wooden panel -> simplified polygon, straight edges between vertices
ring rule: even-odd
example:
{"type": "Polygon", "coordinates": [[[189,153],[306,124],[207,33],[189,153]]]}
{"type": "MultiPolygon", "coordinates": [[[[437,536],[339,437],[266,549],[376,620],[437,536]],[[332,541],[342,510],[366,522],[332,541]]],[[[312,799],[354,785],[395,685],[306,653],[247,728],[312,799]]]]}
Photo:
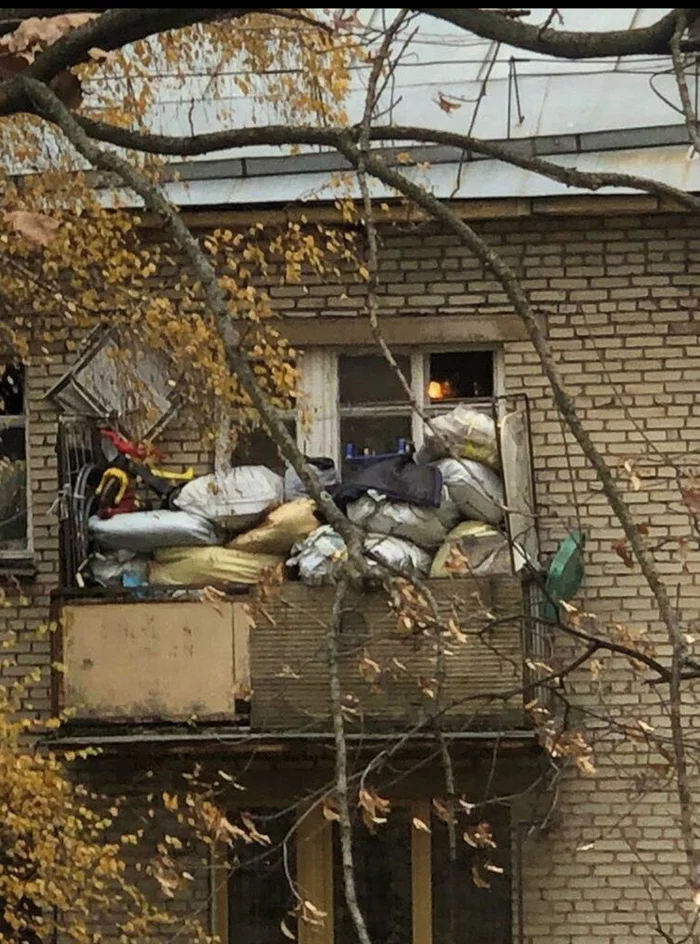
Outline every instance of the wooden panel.
{"type": "Polygon", "coordinates": [[[62,615],[65,707],[74,708],[77,719],[186,721],[195,717],[200,720],[233,720],[234,674],[233,611],[239,604],[225,603],[217,604],[180,602],[170,603],[90,603],[65,606],[62,615]]]}
{"type": "MultiPolygon", "coordinates": [[[[413,944],[432,944],[432,895],[431,872],[431,834],[412,826],[412,870],[413,892],[412,896],[413,920],[413,944]]],[[[412,805],[412,816],[423,822],[429,829],[431,822],[431,810],[430,799],[416,800],[412,805]]]]}
{"type": "MultiPolygon", "coordinates": [[[[445,683],[441,694],[445,726],[484,728],[507,723],[517,726],[523,723],[522,696],[517,690],[522,683],[523,592],[519,577],[493,577],[476,580],[464,578],[429,581],[443,624],[453,617],[467,637],[463,643],[443,636],[447,650],[445,683]],[[510,699],[490,698],[489,694],[513,690],[510,699]],[[497,624],[485,631],[489,612],[497,624]]],[[[325,633],[334,593],[333,588],[309,588],[299,584],[286,584],[251,631],[251,668],[254,693],[251,718],[253,730],[317,729],[330,729],[330,706],[325,633]]],[[[343,695],[350,714],[360,724],[389,729],[416,723],[435,703],[421,691],[420,678],[430,680],[435,676],[437,647],[434,635],[399,632],[397,615],[382,592],[374,592],[350,598],[344,613],[341,637],[341,680],[343,695]],[[360,673],[360,662],[366,655],[382,669],[378,684],[372,684],[360,673]]]]}
{"type": "MultiPolygon", "coordinates": [[[[473,314],[440,314],[437,318],[435,312],[421,316],[410,315],[382,316],[382,334],[390,345],[412,344],[463,344],[494,343],[527,339],[527,335],[520,318],[507,312],[497,313],[490,311],[488,320],[473,314]]],[[[287,317],[281,323],[280,330],[286,339],[296,345],[344,347],[374,344],[369,324],[366,318],[348,316],[340,318],[328,316],[321,316],[314,318],[299,318],[287,317]]]]}
{"type": "Polygon", "coordinates": [[[298,944],[333,944],[333,911],[334,905],[332,855],[332,824],[323,817],[321,806],[315,805],[312,809],[302,814],[297,831],[297,882],[299,893],[321,911],[326,913],[321,925],[302,921],[298,922],[298,944]]]}

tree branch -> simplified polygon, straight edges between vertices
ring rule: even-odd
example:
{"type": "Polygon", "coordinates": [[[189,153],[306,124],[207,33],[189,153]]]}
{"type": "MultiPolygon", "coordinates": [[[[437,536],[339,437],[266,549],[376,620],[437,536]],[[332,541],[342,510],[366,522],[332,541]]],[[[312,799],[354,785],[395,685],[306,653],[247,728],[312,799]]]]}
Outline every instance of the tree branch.
{"type": "Polygon", "coordinates": [[[686,19],[683,10],[678,10],[677,26],[670,41],[670,46],[674,73],[679,93],[681,104],[690,142],[696,154],[700,155],[700,136],[698,132],[698,119],[693,107],[685,74],[681,48],[681,37],[686,27],[686,19]]]}
{"type": "Polygon", "coordinates": [[[340,631],[342,611],[348,587],[346,576],[342,574],[337,585],[331,616],[327,632],[327,647],[329,666],[329,675],[335,749],[335,790],[338,802],[339,827],[344,895],[360,944],[372,944],[369,936],[364,918],[358,903],[355,876],[353,849],[352,824],[350,816],[347,758],[347,749],[342,708],[342,696],[339,673],[339,655],[338,638],[340,631]]]}
{"type": "MultiPolygon", "coordinates": [[[[473,8],[436,9],[426,8],[417,11],[445,21],[484,38],[513,46],[517,48],[566,59],[582,59],[639,55],[668,54],[670,41],[676,26],[676,9],[648,27],[616,31],[601,32],[589,31],[580,32],[546,29],[504,16],[499,11],[473,8]]],[[[697,8],[684,11],[689,25],[700,15],[697,8]]]]}

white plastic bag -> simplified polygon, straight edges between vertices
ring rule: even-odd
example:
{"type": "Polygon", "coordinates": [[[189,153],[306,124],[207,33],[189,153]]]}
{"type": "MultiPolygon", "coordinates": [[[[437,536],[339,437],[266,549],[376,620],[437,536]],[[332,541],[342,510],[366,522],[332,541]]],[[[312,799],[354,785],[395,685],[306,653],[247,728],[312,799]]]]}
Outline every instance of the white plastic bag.
{"type": "Polygon", "coordinates": [[[108,519],[92,516],[88,522],[89,533],[102,548],[117,550],[125,550],[146,554],[158,548],[176,546],[200,546],[221,544],[223,541],[212,523],[203,518],[184,511],[165,510],[136,512],[120,514],[108,519]]]}
{"type": "Polygon", "coordinates": [[[441,545],[449,532],[459,520],[459,511],[443,485],[442,500],[439,508],[427,508],[388,500],[386,496],[371,489],[363,497],[347,506],[347,515],[351,521],[366,531],[402,538],[427,550],[435,549],[441,545]]]}
{"type": "Polygon", "coordinates": [[[431,419],[431,427],[426,427],[424,445],[418,452],[417,461],[425,463],[451,455],[457,457],[475,460],[496,469],[499,467],[499,459],[496,424],[492,416],[463,404],[459,404],[450,412],[431,419]]]}
{"type": "Polygon", "coordinates": [[[378,534],[369,534],[363,543],[364,550],[370,554],[370,565],[377,558],[381,563],[385,564],[392,574],[401,574],[407,577],[417,577],[422,578],[428,575],[431,565],[431,555],[411,542],[395,537],[378,534]]]}
{"type": "MultiPolygon", "coordinates": [[[[284,477],[284,500],[287,502],[309,497],[306,487],[294,469],[288,465],[284,477]]],[[[320,488],[327,489],[339,483],[338,472],[334,465],[329,468],[322,469],[310,462],[306,463],[311,475],[316,479],[320,488]]]]}
{"type": "Polygon", "coordinates": [[[463,459],[447,458],[435,463],[442,475],[444,485],[463,518],[486,522],[492,525],[499,525],[503,518],[504,490],[503,483],[498,474],[486,466],[473,460],[463,459]]]}
{"type": "Polygon", "coordinates": [[[150,558],[144,555],[138,555],[130,551],[120,550],[118,551],[108,551],[103,554],[93,554],[90,559],[90,572],[96,583],[102,586],[122,585],[124,576],[142,583],[148,583],[148,574],[150,558]]]}
{"type": "Polygon", "coordinates": [[[294,545],[291,555],[287,562],[288,566],[298,566],[301,580],[309,586],[318,586],[333,582],[334,572],[338,561],[344,559],[346,555],[346,546],[342,537],[329,525],[324,525],[313,532],[304,540],[294,545]]]}
{"type": "Polygon", "coordinates": [[[283,499],[283,481],[281,477],[264,466],[240,466],[223,473],[214,473],[196,478],[185,485],[175,500],[177,507],[192,514],[199,515],[230,531],[240,532],[253,527],[263,519],[269,511],[281,504],[283,499]]]}

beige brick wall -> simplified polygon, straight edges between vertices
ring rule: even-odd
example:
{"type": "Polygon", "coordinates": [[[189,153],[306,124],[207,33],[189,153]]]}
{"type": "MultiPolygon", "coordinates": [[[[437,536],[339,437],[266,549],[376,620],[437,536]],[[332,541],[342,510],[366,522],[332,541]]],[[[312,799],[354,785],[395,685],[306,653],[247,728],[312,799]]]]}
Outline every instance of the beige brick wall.
{"type": "MultiPolygon", "coordinates": [[[[517,271],[533,304],[541,311],[559,367],[593,438],[617,471],[640,521],[647,523],[659,566],[688,623],[700,620],[700,561],[692,541],[684,563],[677,543],[689,530],[676,484],[676,466],[691,472],[696,465],[700,436],[694,405],[700,370],[700,323],[696,314],[700,276],[700,225],[683,215],[615,216],[594,218],[554,217],[485,222],[477,227],[517,271]],[[620,463],[633,458],[642,484],[637,492],[627,483],[620,463]]],[[[605,658],[605,669],[599,682],[583,671],[567,687],[580,712],[573,720],[591,725],[599,773],[594,779],[565,770],[546,834],[526,841],[523,858],[524,938],[528,944],[579,944],[591,940],[621,944],[654,940],[654,911],[672,923],[679,904],[687,899],[673,792],[663,783],[642,784],[639,775],[662,760],[641,741],[633,744],[619,734],[621,727],[639,717],[662,732],[666,725],[662,691],[638,682],[624,660],[605,658]],[[596,843],[588,851],[577,851],[578,845],[596,843]]],[[[516,340],[503,345],[507,392],[524,392],[531,398],[533,442],[544,551],[550,553],[580,518],[588,537],[583,603],[601,619],[601,632],[607,632],[607,620],[646,630],[657,642],[657,654],[668,655],[651,597],[636,569],[628,569],[611,545],[622,535],[576,445],[563,431],[530,344],[516,340]]],[[[386,233],[382,255],[382,313],[461,316],[467,325],[510,310],[501,288],[454,239],[421,231],[386,233]]],[[[59,355],[46,372],[39,364],[30,371],[32,483],[37,582],[25,588],[26,602],[11,599],[0,615],[8,627],[19,630],[18,655],[21,663],[48,663],[48,641],[32,641],[29,635],[47,616],[47,599],[57,575],[57,527],[50,511],[56,492],[54,443],[56,414],[41,398],[50,381],[64,369],[59,355]]],[[[305,286],[270,289],[279,311],[291,317],[359,315],[361,285],[326,286],[312,280],[305,286]]],[[[203,462],[196,438],[171,430],[165,440],[174,462],[203,462]]],[[[44,682],[30,696],[36,709],[49,706],[44,682]]]]}

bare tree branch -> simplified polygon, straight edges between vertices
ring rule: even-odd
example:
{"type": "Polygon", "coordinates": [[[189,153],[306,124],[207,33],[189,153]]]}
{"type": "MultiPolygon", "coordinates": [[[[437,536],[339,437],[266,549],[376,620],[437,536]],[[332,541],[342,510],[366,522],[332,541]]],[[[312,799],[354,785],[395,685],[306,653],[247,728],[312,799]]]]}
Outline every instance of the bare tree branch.
{"type": "Polygon", "coordinates": [[[670,46],[674,73],[679,93],[681,104],[690,142],[696,154],[700,155],[700,136],[698,132],[698,118],[693,108],[684,68],[684,64],[681,49],[681,38],[686,28],[686,19],[683,11],[679,9],[677,19],[677,26],[670,41],[670,46]]]}
{"type": "MultiPolygon", "coordinates": [[[[649,27],[605,32],[586,31],[580,32],[546,29],[504,16],[500,11],[472,8],[437,9],[423,8],[418,11],[445,21],[487,39],[531,51],[567,59],[582,59],[668,53],[670,41],[676,26],[676,10],[668,14],[649,27]]],[[[689,26],[700,14],[698,8],[684,11],[689,26]]]]}

